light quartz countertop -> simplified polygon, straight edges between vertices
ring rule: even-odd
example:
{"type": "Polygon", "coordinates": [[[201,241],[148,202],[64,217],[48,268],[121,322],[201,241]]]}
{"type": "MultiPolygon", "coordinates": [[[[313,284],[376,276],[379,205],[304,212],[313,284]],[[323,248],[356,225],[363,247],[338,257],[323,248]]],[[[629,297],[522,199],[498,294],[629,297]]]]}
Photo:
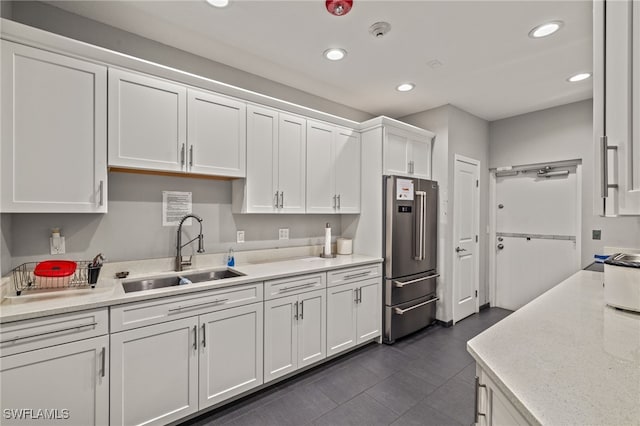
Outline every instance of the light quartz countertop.
{"type": "MultiPolygon", "coordinates": [[[[283,260],[261,260],[257,263],[237,263],[233,269],[246,275],[240,277],[127,293],[123,289],[122,282],[141,278],[171,276],[179,273],[169,270],[169,263],[165,260],[151,260],[130,262],[108,263],[103,266],[95,289],[73,289],[35,294],[24,293],[20,296],[15,296],[15,291],[11,292],[6,290],[11,284],[11,277],[2,278],[6,294],[0,306],[0,323],[3,323],[77,311],[177,295],[263,281],[285,277],[378,263],[382,262],[381,258],[356,255],[339,255],[335,258],[326,259],[315,256],[304,256],[283,260]],[[115,271],[130,270],[130,275],[124,280],[114,279],[115,271]]],[[[185,275],[200,271],[215,269],[224,269],[218,257],[199,256],[197,266],[181,273],[185,275]]]]}
{"type": "Polygon", "coordinates": [[[603,284],[604,274],[599,272],[580,271],[468,342],[467,349],[482,368],[531,424],[554,425],[640,425],[640,314],[617,310],[605,305],[603,284]]]}

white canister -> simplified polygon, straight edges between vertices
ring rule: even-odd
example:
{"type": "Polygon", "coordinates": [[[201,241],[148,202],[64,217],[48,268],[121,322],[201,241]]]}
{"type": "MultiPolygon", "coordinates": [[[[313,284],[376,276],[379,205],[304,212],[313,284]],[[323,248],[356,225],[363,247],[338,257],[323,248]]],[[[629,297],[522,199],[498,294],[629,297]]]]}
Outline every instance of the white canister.
{"type": "Polygon", "coordinates": [[[342,238],[338,238],[337,241],[337,253],[341,255],[349,255],[353,253],[353,241],[352,239],[342,238]]]}

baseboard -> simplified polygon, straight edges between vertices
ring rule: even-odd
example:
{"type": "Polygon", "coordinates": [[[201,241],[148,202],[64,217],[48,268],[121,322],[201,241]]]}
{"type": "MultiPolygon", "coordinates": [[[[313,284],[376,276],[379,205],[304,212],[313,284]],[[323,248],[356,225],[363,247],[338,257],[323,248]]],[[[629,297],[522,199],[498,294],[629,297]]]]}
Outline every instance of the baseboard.
{"type": "Polygon", "coordinates": [[[453,324],[453,320],[446,321],[436,320],[436,322],[437,324],[447,328],[452,326],[453,324]]]}
{"type": "Polygon", "coordinates": [[[479,309],[480,311],[490,308],[490,303],[488,302],[484,304],[479,307],[479,309]]]}

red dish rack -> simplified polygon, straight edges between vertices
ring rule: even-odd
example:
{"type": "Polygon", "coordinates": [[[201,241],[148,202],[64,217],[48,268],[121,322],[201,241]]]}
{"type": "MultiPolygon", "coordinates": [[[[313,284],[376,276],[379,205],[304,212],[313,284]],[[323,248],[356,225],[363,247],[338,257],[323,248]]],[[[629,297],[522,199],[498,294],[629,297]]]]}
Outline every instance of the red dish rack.
{"type": "Polygon", "coordinates": [[[20,296],[23,291],[50,290],[73,288],[95,288],[102,265],[94,266],[91,261],[75,261],[76,265],[75,271],[71,274],[65,274],[58,269],[47,272],[47,267],[38,267],[42,262],[28,262],[20,265],[12,270],[12,274],[16,295],[20,296]]]}

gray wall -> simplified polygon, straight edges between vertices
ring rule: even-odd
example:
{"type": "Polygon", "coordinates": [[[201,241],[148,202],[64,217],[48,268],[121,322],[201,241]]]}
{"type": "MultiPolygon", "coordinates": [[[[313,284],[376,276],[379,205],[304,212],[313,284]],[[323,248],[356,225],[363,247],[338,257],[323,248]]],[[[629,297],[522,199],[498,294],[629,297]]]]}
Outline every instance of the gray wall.
{"type": "MultiPolygon", "coordinates": [[[[66,243],[66,254],[57,257],[81,260],[93,258],[98,252],[104,253],[108,260],[115,261],[175,256],[176,227],[162,227],[162,190],[192,191],[193,203],[193,212],[203,218],[206,253],[224,252],[231,248],[243,250],[323,244],[325,223],[330,222],[335,236],[339,236],[342,223],[341,215],[249,215],[231,214],[231,181],[226,181],[117,173],[110,173],[109,177],[108,214],[2,214],[2,266],[4,274],[12,267],[28,261],[37,261],[49,257],[49,236],[53,227],[60,227],[66,243]],[[278,241],[278,228],[290,228],[290,240],[278,241]],[[246,243],[241,244],[235,243],[237,230],[244,230],[246,243]]],[[[198,227],[194,220],[193,225],[184,227],[183,242],[197,235],[198,227]]],[[[185,255],[193,254],[193,246],[184,249],[185,255]]]]}
{"type": "MultiPolygon", "coordinates": [[[[433,178],[439,182],[440,192],[439,248],[439,267],[441,275],[441,297],[449,302],[453,300],[453,220],[454,199],[453,194],[455,153],[481,161],[480,178],[481,182],[480,195],[480,209],[479,260],[480,266],[479,289],[479,304],[488,303],[488,239],[485,230],[488,223],[488,179],[489,123],[450,104],[441,107],[404,117],[400,120],[436,132],[432,155],[433,178]]],[[[452,303],[439,306],[438,319],[445,321],[453,319],[452,303]]]]}
{"type": "Polygon", "coordinates": [[[490,137],[489,166],[494,167],[547,162],[581,158],[583,167],[582,198],[582,265],[586,266],[593,261],[593,255],[603,253],[603,246],[613,246],[635,248],[640,248],[640,217],[601,217],[593,214],[594,180],[594,150],[592,130],[592,100],[579,102],[504,119],[490,123],[489,130],[490,137]],[[591,229],[602,229],[602,240],[592,240],[591,229]]]}
{"type": "Polygon", "coordinates": [[[45,3],[33,1],[15,1],[9,2],[2,0],[2,17],[64,36],[175,68],[252,91],[359,122],[373,117],[369,114],[267,79],[166,45],[75,14],[68,12],[45,3]]]}

